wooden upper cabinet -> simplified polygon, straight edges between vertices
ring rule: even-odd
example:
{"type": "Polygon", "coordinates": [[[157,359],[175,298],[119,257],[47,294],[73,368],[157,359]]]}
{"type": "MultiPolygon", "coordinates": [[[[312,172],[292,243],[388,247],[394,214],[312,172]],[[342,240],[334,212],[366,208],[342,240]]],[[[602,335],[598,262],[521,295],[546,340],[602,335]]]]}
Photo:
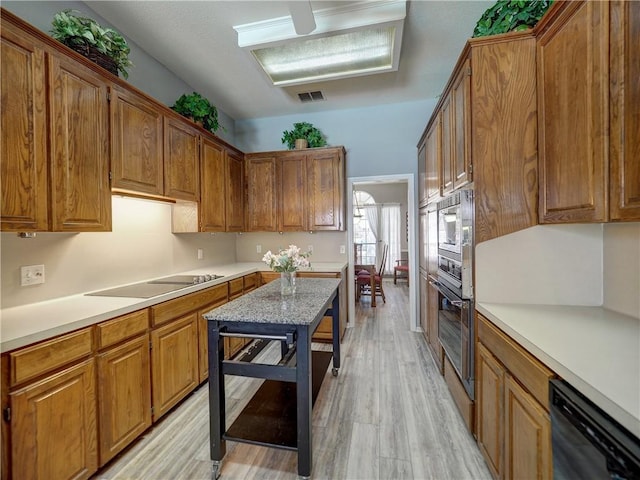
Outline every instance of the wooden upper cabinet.
{"type": "Polygon", "coordinates": [[[453,164],[453,138],[454,128],[453,107],[451,94],[449,92],[442,104],[440,116],[441,116],[441,134],[440,179],[439,190],[441,195],[445,195],[449,193],[453,190],[453,181],[454,177],[453,164]]]}
{"type": "Polygon", "coordinates": [[[609,2],[596,2],[587,1],[559,3],[537,39],[537,66],[540,185],[540,223],[575,222],[602,222],[608,220],[608,201],[606,184],[608,165],[608,141],[609,51],[609,2]]]}
{"type": "Polygon", "coordinates": [[[244,162],[243,155],[239,152],[227,149],[225,153],[226,183],[226,231],[233,232],[243,231],[245,229],[244,222],[244,162]]]}
{"type": "Polygon", "coordinates": [[[44,48],[2,17],[0,58],[1,70],[6,73],[1,77],[1,121],[0,178],[2,193],[0,217],[0,230],[5,231],[28,230],[47,230],[49,226],[48,208],[47,137],[45,58],[44,48]]]}
{"type": "Polygon", "coordinates": [[[307,230],[307,166],[306,156],[292,153],[283,155],[279,160],[278,181],[278,231],[302,231],[307,230]]]}
{"type": "Polygon", "coordinates": [[[196,202],[200,199],[199,170],[199,135],[197,130],[183,121],[164,116],[164,194],[169,197],[184,200],[196,202]]]}
{"type": "Polygon", "coordinates": [[[610,6],[610,42],[611,46],[610,71],[611,79],[610,96],[610,219],[615,220],[640,221],[640,57],[640,2],[622,1],[611,1],[610,6]]]}
{"type": "Polygon", "coordinates": [[[111,231],[111,194],[109,176],[108,90],[105,81],[99,74],[75,61],[60,54],[50,54],[49,60],[50,132],[52,197],[51,206],[53,231],[111,231]]]}
{"type": "Polygon", "coordinates": [[[111,91],[111,126],[112,170],[113,174],[112,187],[125,189],[157,195],[163,195],[164,191],[163,176],[163,117],[161,111],[152,103],[141,96],[118,86],[114,86],[111,91]]]}
{"type": "Polygon", "coordinates": [[[225,150],[223,146],[207,138],[203,137],[201,140],[201,157],[200,162],[201,174],[201,187],[200,216],[199,220],[200,226],[200,231],[211,232],[225,231],[226,227],[225,213],[226,199],[226,187],[225,150]]]}
{"type": "Polygon", "coordinates": [[[426,205],[427,201],[426,186],[426,171],[427,167],[426,150],[426,136],[427,132],[425,131],[417,147],[418,149],[417,160],[418,158],[418,205],[422,206],[426,205]]]}
{"type": "Polygon", "coordinates": [[[308,223],[307,227],[310,231],[319,230],[344,230],[345,203],[344,198],[345,187],[344,182],[344,149],[330,149],[309,153],[307,157],[308,194],[309,208],[308,223]]]}
{"type": "Polygon", "coordinates": [[[246,159],[245,166],[245,173],[247,188],[247,231],[269,231],[273,232],[277,230],[278,162],[276,156],[255,157],[251,156],[246,159]]]}
{"type": "Polygon", "coordinates": [[[471,68],[470,61],[468,57],[459,70],[451,88],[451,95],[453,104],[452,113],[453,118],[452,127],[452,145],[451,162],[453,186],[454,189],[460,188],[472,180],[471,161],[471,142],[469,141],[471,136],[471,114],[470,110],[471,80],[471,68]]]}
{"type": "Polygon", "coordinates": [[[441,167],[442,125],[440,113],[434,119],[426,134],[425,143],[425,160],[426,164],[425,179],[425,189],[426,201],[430,202],[437,199],[440,193],[439,174],[441,167]]]}

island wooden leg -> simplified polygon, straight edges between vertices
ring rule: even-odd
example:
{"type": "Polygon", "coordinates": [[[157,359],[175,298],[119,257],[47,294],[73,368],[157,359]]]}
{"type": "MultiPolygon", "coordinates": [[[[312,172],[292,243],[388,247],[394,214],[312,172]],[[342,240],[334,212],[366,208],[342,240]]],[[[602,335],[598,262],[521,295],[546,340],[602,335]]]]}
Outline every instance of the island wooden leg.
{"type": "Polygon", "coordinates": [[[209,405],[210,427],[210,456],[213,463],[214,471],[219,475],[220,462],[226,453],[226,443],[222,436],[226,430],[225,419],[225,400],[224,377],[222,373],[222,364],[224,360],[224,339],[219,334],[218,322],[212,321],[208,321],[208,349],[209,371],[209,405]]]}
{"type": "Polygon", "coordinates": [[[311,420],[312,402],[312,386],[311,379],[312,375],[311,354],[311,340],[308,326],[299,326],[297,329],[297,359],[296,374],[297,408],[297,439],[298,461],[298,475],[302,478],[309,478],[311,474],[312,464],[312,424],[311,420]]]}

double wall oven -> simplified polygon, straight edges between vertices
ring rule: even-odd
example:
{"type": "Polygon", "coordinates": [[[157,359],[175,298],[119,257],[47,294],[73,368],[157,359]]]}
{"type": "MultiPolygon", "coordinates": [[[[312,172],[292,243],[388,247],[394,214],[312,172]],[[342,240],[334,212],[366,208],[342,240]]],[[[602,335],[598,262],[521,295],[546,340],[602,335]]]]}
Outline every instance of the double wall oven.
{"type": "Polygon", "coordinates": [[[438,336],[446,355],[456,371],[469,397],[474,400],[474,312],[473,289],[473,227],[474,221],[473,188],[467,188],[455,192],[438,203],[438,260],[437,281],[431,281],[438,291],[438,336]]]}

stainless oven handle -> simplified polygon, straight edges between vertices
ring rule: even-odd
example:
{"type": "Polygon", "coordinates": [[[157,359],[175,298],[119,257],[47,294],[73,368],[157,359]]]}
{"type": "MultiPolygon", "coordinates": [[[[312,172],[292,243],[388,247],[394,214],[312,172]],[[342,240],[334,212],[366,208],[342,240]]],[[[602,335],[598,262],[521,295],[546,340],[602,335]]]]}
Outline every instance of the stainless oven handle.
{"type": "Polygon", "coordinates": [[[442,294],[447,298],[452,305],[462,309],[466,300],[458,300],[452,298],[452,293],[449,293],[445,287],[439,282],[433,280],[429,280],[429,284],[435,287],[442,294]]]}

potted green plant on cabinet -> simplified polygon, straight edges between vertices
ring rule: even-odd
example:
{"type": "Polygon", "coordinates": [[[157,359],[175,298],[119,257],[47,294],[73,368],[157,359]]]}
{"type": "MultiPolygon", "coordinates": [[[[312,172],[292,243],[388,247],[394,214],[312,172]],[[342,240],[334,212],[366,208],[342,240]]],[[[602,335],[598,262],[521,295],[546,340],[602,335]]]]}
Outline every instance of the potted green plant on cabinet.
{"type": "Polygon", "coordinates": [[[473,33],[473,38],[505,33],[512,31],[519,31],[534,27],[548,9],[552,3],[552,0],[498,0],[493,6],[486,10],[477,23],[473,33]]]}
{"type": "Polygon", "coordinates": [[[288,149],[297,149],[310,147],[311,148],[322,147],[327,145],[326,140],[320,130],[315,127],[311,124],[307,122],[293,123],[293,129],[289,131],[284,130],[281,142],[287,145],[288,149]]]}
{"type": "Polygon", "coordinates": [[[117,76],[120,71],[124,78],[128,78],[127,68],[134,65],[129,59],[130,48],[122,35],[113,29],[100,26],[96,21],[90,18],[77,15],[75,10],[64,10],[55,14],[52,22],[53,28],[50,32],[53,38],[78,52],[117,76]]]}
{"type": "Polygon", "coordinates": [[[224,128],[219,124],[217,108],[206,98],[196,92],[189,94],[183,94],[175,103],[171,108],[178,113],[193,120],[207,130],[214,133],[220,128],[224,128]]]}

